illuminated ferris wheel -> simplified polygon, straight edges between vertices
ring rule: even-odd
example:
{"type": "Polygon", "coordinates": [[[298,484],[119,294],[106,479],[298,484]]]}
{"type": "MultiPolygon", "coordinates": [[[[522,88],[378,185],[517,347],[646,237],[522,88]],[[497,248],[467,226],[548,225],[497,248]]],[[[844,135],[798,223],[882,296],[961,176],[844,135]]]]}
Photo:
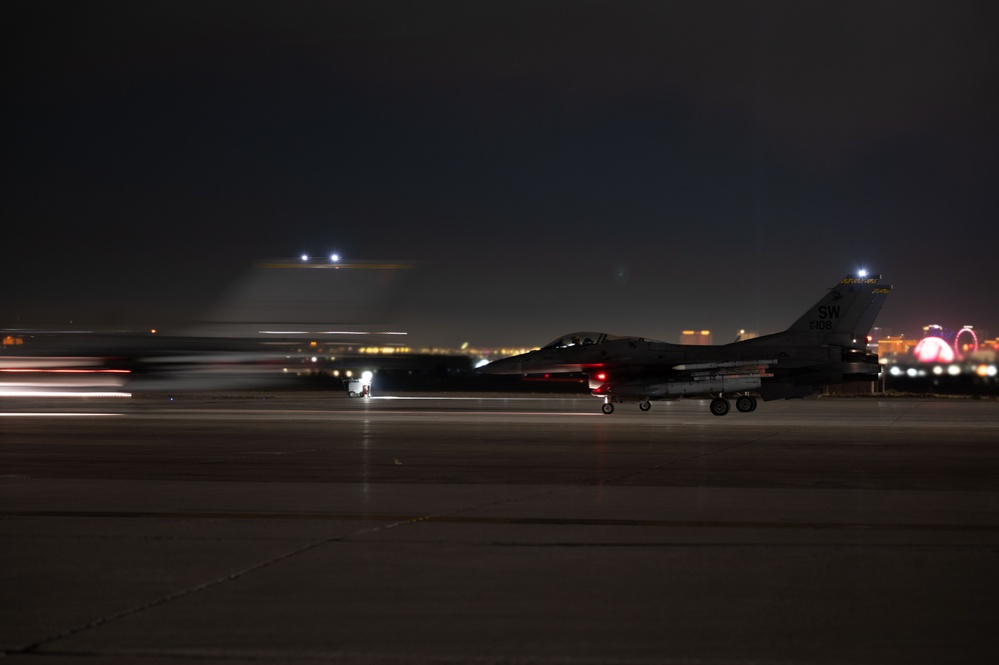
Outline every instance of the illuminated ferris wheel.
{"type": "Polygon", "coordinates": [[[977,336],[971,326],[965,326],[956,334],[953,342],[953,346],[955,353],[958,358],[962,358],[965,354],[961,346],[960,341],[962,335],[966,334],[971,337],[971,342],[970,349],[971,353],[977,352],[979,347],[977,336]]]}

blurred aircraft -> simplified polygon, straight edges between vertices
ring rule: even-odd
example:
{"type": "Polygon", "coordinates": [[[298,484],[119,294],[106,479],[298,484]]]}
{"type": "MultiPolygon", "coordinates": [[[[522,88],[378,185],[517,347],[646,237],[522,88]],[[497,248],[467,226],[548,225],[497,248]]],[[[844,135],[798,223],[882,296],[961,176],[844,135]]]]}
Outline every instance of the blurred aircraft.
{"type": "MultiPolygon", "coordinates": [[[[199,319],[165,333],[162,329],[55,329],[29,328],[0,330],[0,396],[49,394],[54,396],[107,394],[128,395],[125,391],[236,390],[292,385],[304,377],[346,376],[391,365],[380,357],[377,364],[354,347],[397,348],[406,334],[388,323],[411,286],[415,264],[396,261],[343,261],[339,254],[324,257],[304,256],[299,259],[270,259],[251,265],[199,319]]],[[[396,366],[404,361],[395,357],[396,366]]]]}
{"type": "Polygon", "coordinates": [[[575,332],[558,338],[538,350],[492,362],[479,370],[491,374],[586,373],[593,396],[604,398],[603,413],[612,414],[616,402],[637,401],[642,411],[649,411],[652,400],[677,399],[684,397],[711,397],[710,412],[721,417],[729,412],[729,398],[734,398],[739,412],[751,412],[757,407],[756,393],[764,400],[797,398],[812,394],[817,386],[876,379],[880,372],[877,355],[866,351],[867,336],[891,288],[879,277],[862,273],[844,277],[785,331],[724,345],[689,345],[665,343],[643,338],[594,332],[575,332]]]}

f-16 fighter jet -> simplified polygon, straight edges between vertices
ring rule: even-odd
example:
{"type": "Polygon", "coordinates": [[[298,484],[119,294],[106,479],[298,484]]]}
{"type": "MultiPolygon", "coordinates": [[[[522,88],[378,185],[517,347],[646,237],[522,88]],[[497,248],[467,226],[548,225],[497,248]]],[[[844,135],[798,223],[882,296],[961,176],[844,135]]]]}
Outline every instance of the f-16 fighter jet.
{"type": "Polygon", "coordinates": [[[718,417],[728,414],[732,398],[739,412],[755,411],[758,396],[765,400],[797,398],[812,394],[817,387],[848,382],[877,380],[880,372],[877,355],[866,351],[867,336],[891,288],[878,277],[862,273],[844,277],[785,331],[723,345],[688,345],[667,343],[639,337],[593,332],[576,332],[563,335],[535,351],[491,362],[479,370],[491,374],[517,374],[586,373],[592,394],[603,399],[602,412],[612,414],[615,403],[637,402],[642,411],[649,411],[652,401],[688,397],[711,397],[710,412],[718,417]]]}

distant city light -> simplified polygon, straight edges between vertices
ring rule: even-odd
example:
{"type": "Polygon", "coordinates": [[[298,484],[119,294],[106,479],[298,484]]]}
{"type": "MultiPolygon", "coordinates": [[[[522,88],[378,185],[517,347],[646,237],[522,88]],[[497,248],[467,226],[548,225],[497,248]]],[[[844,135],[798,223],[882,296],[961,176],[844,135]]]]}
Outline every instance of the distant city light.
{"type": "Polygon", "coordinates": [[[914,350],[914,354],[920,362],[929,363],[952,363],[955,359],[955,355],[954,351],[946,341],[938,337],[931,336],[923,339],[917,344],[914,350]]]}

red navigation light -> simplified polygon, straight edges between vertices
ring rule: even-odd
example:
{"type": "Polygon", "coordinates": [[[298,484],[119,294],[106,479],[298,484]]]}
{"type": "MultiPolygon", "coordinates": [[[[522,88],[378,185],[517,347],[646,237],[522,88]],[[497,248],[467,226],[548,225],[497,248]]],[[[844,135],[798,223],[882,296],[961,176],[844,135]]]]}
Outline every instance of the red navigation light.
{"type": "Polygon", "coordinates": [[[601,381],[605,381],[607,378],[607,376],[605,372],[600,372],[595,375],[595,378],[601,381]]]}

